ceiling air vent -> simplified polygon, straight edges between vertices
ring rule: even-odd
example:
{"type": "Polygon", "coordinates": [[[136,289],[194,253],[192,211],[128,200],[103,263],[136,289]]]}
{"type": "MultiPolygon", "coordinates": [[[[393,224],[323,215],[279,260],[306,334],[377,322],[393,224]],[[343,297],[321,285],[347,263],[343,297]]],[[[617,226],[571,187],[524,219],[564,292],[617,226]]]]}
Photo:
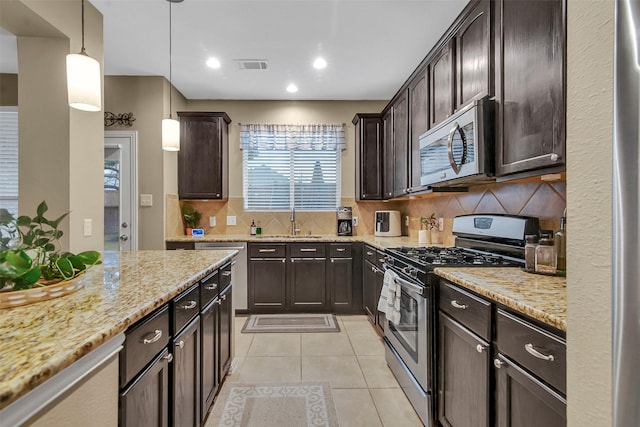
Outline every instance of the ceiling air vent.
{"type": "Polygon", "coordinates": [[[255,59],[236,59],[232,61],[235,61],[236,67],[240,70],[265,70],[268,68],[268,64],[267,60],[255,59]]]}

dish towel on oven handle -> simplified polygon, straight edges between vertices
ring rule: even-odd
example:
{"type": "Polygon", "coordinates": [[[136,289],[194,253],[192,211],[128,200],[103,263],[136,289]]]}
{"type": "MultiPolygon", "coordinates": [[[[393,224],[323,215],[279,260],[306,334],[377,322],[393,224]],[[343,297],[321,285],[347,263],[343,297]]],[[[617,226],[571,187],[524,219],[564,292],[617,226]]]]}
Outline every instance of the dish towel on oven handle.
{"type": "Polygon", "coordinates": [[[387,269],[384,274],[383,285],[378,303],[377,310],[385,313],[388,320],[395,324],[399,324],[401,316],[400,311],[401,287],[397,281],[398,275],[390,269],[387,269]]]}

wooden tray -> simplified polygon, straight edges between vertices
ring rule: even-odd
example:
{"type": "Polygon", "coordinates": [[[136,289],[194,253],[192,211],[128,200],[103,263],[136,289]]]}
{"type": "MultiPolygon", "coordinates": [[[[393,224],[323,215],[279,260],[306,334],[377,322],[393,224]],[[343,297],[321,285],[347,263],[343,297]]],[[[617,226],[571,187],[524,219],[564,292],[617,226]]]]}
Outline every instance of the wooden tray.
{"type": "Polygon", "coordinates": [[[36,287],[29,289],[17,291],[12,291],[0,292],[0,309],[10,308],[39,302],[71,294],[85,286],[81,279],[82,275],[72,279],[54,284],[45,286],[36,287]]]}

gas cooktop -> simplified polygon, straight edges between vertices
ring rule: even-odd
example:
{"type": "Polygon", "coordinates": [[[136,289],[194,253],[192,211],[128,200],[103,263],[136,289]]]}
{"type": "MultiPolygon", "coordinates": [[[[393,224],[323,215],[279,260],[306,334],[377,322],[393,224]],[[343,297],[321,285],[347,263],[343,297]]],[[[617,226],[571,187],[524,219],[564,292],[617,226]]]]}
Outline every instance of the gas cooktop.
{"type": "Polygon", "coordinates": [[[498,266],[502,267],[511,266],[519,266],[523,264],[516,260],[499,255],[457,247],[400,247],[396,248],[390,248],[385,251],[395,257],[401,258],[415,266],[427,269],[438,266],[498,266]]]}

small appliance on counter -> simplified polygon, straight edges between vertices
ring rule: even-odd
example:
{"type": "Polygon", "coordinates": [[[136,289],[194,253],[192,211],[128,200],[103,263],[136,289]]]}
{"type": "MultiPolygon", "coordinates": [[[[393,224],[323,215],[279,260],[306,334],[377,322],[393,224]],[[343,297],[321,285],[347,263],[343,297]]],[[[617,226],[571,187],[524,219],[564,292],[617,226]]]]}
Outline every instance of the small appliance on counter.
{"type": "Polygon", "coordinates": [[[401,216],[400,211],[390,210],[386,211],[375,211],[375,236],[394,237],[401,236],[401,216]]]}
{"type": "Polygon", "coordinates": [[[342,206],[338,207],[337,214],[337,236],[352,236],[352,207],[342,206]]]}

